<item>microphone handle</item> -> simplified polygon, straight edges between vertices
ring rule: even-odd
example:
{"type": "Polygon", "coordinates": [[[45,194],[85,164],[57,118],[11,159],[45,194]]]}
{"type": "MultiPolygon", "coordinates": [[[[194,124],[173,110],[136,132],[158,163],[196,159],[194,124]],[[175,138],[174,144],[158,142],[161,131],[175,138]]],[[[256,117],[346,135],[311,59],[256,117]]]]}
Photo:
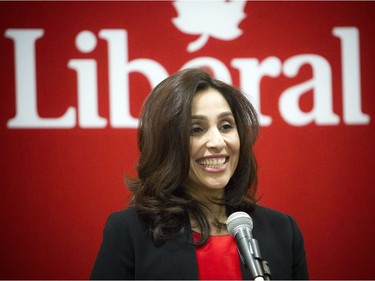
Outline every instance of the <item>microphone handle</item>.
{"type": "Polygon", "coordinates": [[[253,253],[254,255],[254,251],[251,244],[251,235],[250,231],[246,228],[242,228],[240,229],[239,229],[235,236],[240,254],[251,275],[253,279],[259,281],[264,280],[262,272],[263,272],[258,260],[254,259],[253,253]]]}
{"type": "Polygon", "coordinates": [[[263,261],[261,256],[259,246],[257,240],[253,238],[250,238],[250,244],[253,255],[254,256],[255,264],[256,267],[258,272],[263,276],[264,276],[264,273],[262,261],[263,261]]]}
{"type": "Polygon", "coordinates": [[[268,262],[262,259],[260,252],[259,246],[257,240],[253,238],[251,238],[250,241],[253,253],[254,253],[255,261],[257,267],[260,271],[265,281],[266,280],[271,280],[271,272],[269,268],[268,262]]]}

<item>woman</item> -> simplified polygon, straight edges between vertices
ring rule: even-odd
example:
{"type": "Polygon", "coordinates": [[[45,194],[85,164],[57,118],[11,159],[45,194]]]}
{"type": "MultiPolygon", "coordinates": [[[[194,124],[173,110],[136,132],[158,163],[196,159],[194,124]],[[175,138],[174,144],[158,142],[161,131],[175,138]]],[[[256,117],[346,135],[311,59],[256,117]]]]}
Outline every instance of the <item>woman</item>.
{"type": "Polygon", "coordinates": [[[198,69],[187,69],[174,74],[163,81],[148,95],[141,113],[138,138],[140,156],[137,168],[138,177],[127,181],[133,195],[131,205],[128,209],[111,215],[105,228],[103,241],[91,275],[93,279],[252,279],[238,255],[235,239],[226,231],[226,220],[233,211],[245,211],[253,218],[253,237],[257,239],[262,256],[269,264],[273,279],[308,279],[302,235],[293,219],[288,216],[256,204],[257,169],[253,148],[259,126],[255,109],[241,92],[231,86],[210,77],[205,71],[198,69]]]}

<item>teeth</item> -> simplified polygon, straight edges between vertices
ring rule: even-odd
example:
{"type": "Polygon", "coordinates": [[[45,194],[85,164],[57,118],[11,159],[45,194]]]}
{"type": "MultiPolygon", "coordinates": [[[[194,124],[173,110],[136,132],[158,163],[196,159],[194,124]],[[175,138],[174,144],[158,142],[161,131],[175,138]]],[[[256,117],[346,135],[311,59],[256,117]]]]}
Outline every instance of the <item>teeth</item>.
{"type": "Polygon", "coordinates": [[[212,168],[218,168],[224,165],[226,161],[226,158],[224,157],[220,158],[212,158],[200,160],[198,163],[207,167],[212,168]]]}

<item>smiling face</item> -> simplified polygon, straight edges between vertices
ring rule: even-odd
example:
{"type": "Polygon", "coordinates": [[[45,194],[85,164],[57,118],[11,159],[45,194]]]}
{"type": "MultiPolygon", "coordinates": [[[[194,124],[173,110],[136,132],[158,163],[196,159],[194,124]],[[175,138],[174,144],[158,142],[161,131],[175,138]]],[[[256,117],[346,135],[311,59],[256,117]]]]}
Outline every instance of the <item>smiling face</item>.
{"type": "Polygon", "coordinates": [[[213,195],[216,197],[224,194],[224,189],[233,175],[238,163],[239,158],[240,142],[235,120],[229,105],[221,93],[214,89],[209,88],[196,93],[192,102],[192,114],[190,140],[190,168],[186,186],[195,194],[204,194],[208,196],[213,195]]]}

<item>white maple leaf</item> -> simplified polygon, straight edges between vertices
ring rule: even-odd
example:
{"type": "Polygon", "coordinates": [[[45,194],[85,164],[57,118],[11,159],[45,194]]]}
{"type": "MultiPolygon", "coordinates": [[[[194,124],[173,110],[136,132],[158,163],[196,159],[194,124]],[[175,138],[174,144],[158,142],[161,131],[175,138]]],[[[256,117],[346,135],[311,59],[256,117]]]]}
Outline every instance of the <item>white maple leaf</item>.
{"type": "Polygon", "coordinates": [[[190,43],[187,48],[190,53],[198,50],[204,46],[208,40],[210,36],[214,38],[227,41],[232,40],[238,37],[242,34],[242,30],[237,27],[246,16],[244,9],[247,0],[234,0],[230,1],[220,0],[214,1],[210,0],[202,1],[192,1],[176,0],[173,4],[178,13],[178,17],[172,19],[173,24],[181,31],[184,33],[194,35],[201,35],[198,39],[190,43]]]}

